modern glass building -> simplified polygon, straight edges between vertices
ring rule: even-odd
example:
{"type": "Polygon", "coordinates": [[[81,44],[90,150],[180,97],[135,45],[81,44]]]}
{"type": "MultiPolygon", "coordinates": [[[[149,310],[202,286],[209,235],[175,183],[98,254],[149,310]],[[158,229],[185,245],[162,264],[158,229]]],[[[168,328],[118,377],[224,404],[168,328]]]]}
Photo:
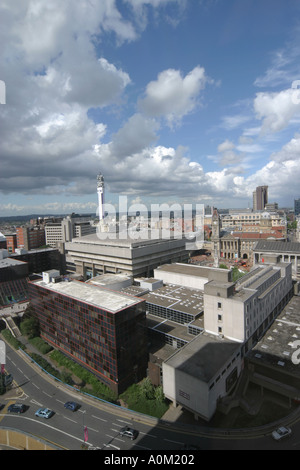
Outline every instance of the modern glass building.
{"type": "Polygon", "coordinates": [[[41,335],[46,341],[81,364],[93,373],[105,384],[118,394],[123,392],[130,385],[146,376],[146,372],[148,360],[147,349],[147,336],[145,306],[145,301],[138,298],[112,291],[93,285],[77,281],[65,281],[57,282],[57,278],[49,282],[41,280],[29,282],[29,293],[31,304],[37,315],[40,323],[41,335]]]}

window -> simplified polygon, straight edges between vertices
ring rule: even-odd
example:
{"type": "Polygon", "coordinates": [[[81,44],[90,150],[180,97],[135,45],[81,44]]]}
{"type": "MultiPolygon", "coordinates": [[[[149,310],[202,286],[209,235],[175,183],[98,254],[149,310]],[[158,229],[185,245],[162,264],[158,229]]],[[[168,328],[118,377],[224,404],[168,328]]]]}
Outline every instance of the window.
{"type": "Polygon", "coordinates": [[[218,321],[222,321],[222,315],[220,314],[218,314],[218,321]]]}
{"type": "Polygon", "coordinates": [[[221,309],[222,307],[222,303],[220,302],[218,302],[218,309],[221,309]]]}

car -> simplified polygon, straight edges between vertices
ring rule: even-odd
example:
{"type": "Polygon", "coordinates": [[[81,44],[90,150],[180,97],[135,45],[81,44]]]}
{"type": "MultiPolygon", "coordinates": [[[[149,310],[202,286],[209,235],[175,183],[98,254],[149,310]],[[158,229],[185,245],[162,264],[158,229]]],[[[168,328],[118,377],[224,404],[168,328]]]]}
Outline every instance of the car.
{"type": "Polygon", "coordinates": [[[290,436],[292,432],[290,428],[289,427],[281,426],[272,432],[272,435],[273,439],[277,440],[277,441],[290,436]]]}
{"type": "Polygon", "coordinates": [[[36,416],[41,417],[48,419],[52,416],[54,415],[54,411],[47,408],[39,408],[35,413],[36,416]]]}
{"type": "Polygon", "coordinates": [[[66,409],[70,409],[72,411],[77,411],[75,410],[79,409],[80,405],[78,403],[71,401],[69,401],[65,403],[64,406],[66,409]]]}
{"type": "Polygon", "coordinates": [[[119,435],[128,437],[132,440],[136,439],[138,435],[138,431],[134,429],[129,427],[130,426],[125,426],[120,430],[119,435]]]}
{"type": "Polygon", "coordinates": [[[9,405],[7,411],[9,412],[20,413],[24,413],[26,410],[27,409],[25,405],[24,404],[17,403],[9,405]]]}

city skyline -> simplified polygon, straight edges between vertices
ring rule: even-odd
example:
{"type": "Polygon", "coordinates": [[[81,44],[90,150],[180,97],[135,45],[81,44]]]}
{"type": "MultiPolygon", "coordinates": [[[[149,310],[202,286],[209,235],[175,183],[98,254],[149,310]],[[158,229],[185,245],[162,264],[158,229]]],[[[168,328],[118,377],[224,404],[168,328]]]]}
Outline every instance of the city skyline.
{"type": "Polygon", "coordinates": [[[197,203],[224,208],[252,207],[252,194],[256,187],[266,185],[269,189],[269,202],[277,202],[280,207],[293,207],[294,199],[299,199],[300,155],[300,102],[299,19],[300,7],[295,1],[268,0],[243,2],[235,0],[112,0],[84,2],[25,0],[20,4],[4,0],[0,7],[3,24],[0,34],[0,79],[5,85],[6,96],[0,103],[0,216],[35,214],[96,213],[98,205],[96,175],[102,173],[105,179],[105,202],[115,204],[120,194],[127,196],[132,204],[197,203]]]}

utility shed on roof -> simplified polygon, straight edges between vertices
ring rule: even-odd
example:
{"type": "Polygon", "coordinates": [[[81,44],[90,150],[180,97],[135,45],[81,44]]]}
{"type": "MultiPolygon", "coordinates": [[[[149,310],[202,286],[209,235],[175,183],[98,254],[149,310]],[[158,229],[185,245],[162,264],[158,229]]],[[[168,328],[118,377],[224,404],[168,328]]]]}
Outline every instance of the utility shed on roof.
{"type": "Polygon", "coordinates": [[[154,270],[154,276],[156,279],[160,279],[167,284],[175,284],[195,289],[203,290],[205,284],[209,281],[213,280],[221,282],[230,282],[232,274],[230,270],[226,270],[218,268],[206,267],[180,263],[174,263],[172,264],[166,264],[154,270]]]}

